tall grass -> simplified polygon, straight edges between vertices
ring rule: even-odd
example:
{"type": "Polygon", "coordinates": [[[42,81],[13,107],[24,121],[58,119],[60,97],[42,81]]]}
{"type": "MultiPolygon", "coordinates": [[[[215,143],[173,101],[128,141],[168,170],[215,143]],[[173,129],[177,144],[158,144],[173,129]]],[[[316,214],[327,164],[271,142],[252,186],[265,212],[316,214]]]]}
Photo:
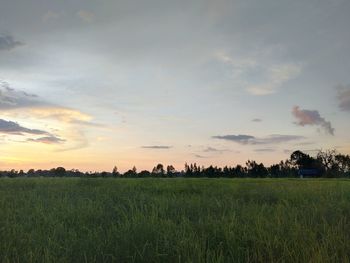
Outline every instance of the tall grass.
{"type": "Polygon", "coordinates": [[[350,254],[350,181],[344,180],[251,179],[121,179],[42,178],[30,179],[0,179],[0,262],[259,262],[349,262],[350,254]]]}

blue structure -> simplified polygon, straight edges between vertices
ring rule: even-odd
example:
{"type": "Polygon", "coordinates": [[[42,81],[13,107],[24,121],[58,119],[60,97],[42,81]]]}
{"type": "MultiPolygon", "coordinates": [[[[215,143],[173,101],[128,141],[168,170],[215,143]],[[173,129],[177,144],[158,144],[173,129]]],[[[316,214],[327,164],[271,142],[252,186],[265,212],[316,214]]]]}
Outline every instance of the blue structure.
{"type": "Polygon", "coordinates": [[[318,169],[314,169],[314,168],[312,169],[299,169],[298,172],[298,176],[299,174],[300,178],[302,178],[306,176],[316,177],[321,176],[321,171],[318,169]]]}

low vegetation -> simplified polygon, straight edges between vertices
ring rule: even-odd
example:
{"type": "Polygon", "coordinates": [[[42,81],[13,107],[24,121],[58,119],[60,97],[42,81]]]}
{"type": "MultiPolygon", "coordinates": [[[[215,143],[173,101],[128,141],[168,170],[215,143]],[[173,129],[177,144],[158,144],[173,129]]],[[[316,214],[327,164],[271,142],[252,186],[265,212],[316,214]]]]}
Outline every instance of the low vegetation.
{"type": "Polygon", "coordinates": [[[350,262],[350,181],[346,179],[265,179],[160,179],[148,178],[144,179],[56,178],[19,178],[11,179],[1,178],[0,183],[0,262],[260,262],[350,262]]]}

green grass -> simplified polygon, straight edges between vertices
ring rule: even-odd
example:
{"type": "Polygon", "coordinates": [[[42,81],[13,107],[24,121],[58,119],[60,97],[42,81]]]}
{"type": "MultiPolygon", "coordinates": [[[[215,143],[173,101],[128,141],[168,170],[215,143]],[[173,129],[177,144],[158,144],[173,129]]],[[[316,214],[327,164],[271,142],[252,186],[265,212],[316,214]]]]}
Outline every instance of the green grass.
{"type": "Polygon", "coordinates": [[[214,262],[350,262],[350,181],[344,180],[252,179],[116,179],[44,178],[0,179],[0,262],[214,262]]]}

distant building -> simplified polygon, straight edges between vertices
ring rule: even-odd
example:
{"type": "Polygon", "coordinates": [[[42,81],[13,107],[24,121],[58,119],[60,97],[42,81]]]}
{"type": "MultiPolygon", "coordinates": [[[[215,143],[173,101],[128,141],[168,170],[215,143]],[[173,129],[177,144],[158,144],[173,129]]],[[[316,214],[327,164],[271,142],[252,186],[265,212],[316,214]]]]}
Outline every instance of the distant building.
{"type": "Polygon", "coordinates": [[[321,172],[319,169],[311,168],[313,169],[299,169],[298,171],[298,175],[301,177],[299,178],[310,177],[317,177],[321,176],[322,173],[321,172]]]}

